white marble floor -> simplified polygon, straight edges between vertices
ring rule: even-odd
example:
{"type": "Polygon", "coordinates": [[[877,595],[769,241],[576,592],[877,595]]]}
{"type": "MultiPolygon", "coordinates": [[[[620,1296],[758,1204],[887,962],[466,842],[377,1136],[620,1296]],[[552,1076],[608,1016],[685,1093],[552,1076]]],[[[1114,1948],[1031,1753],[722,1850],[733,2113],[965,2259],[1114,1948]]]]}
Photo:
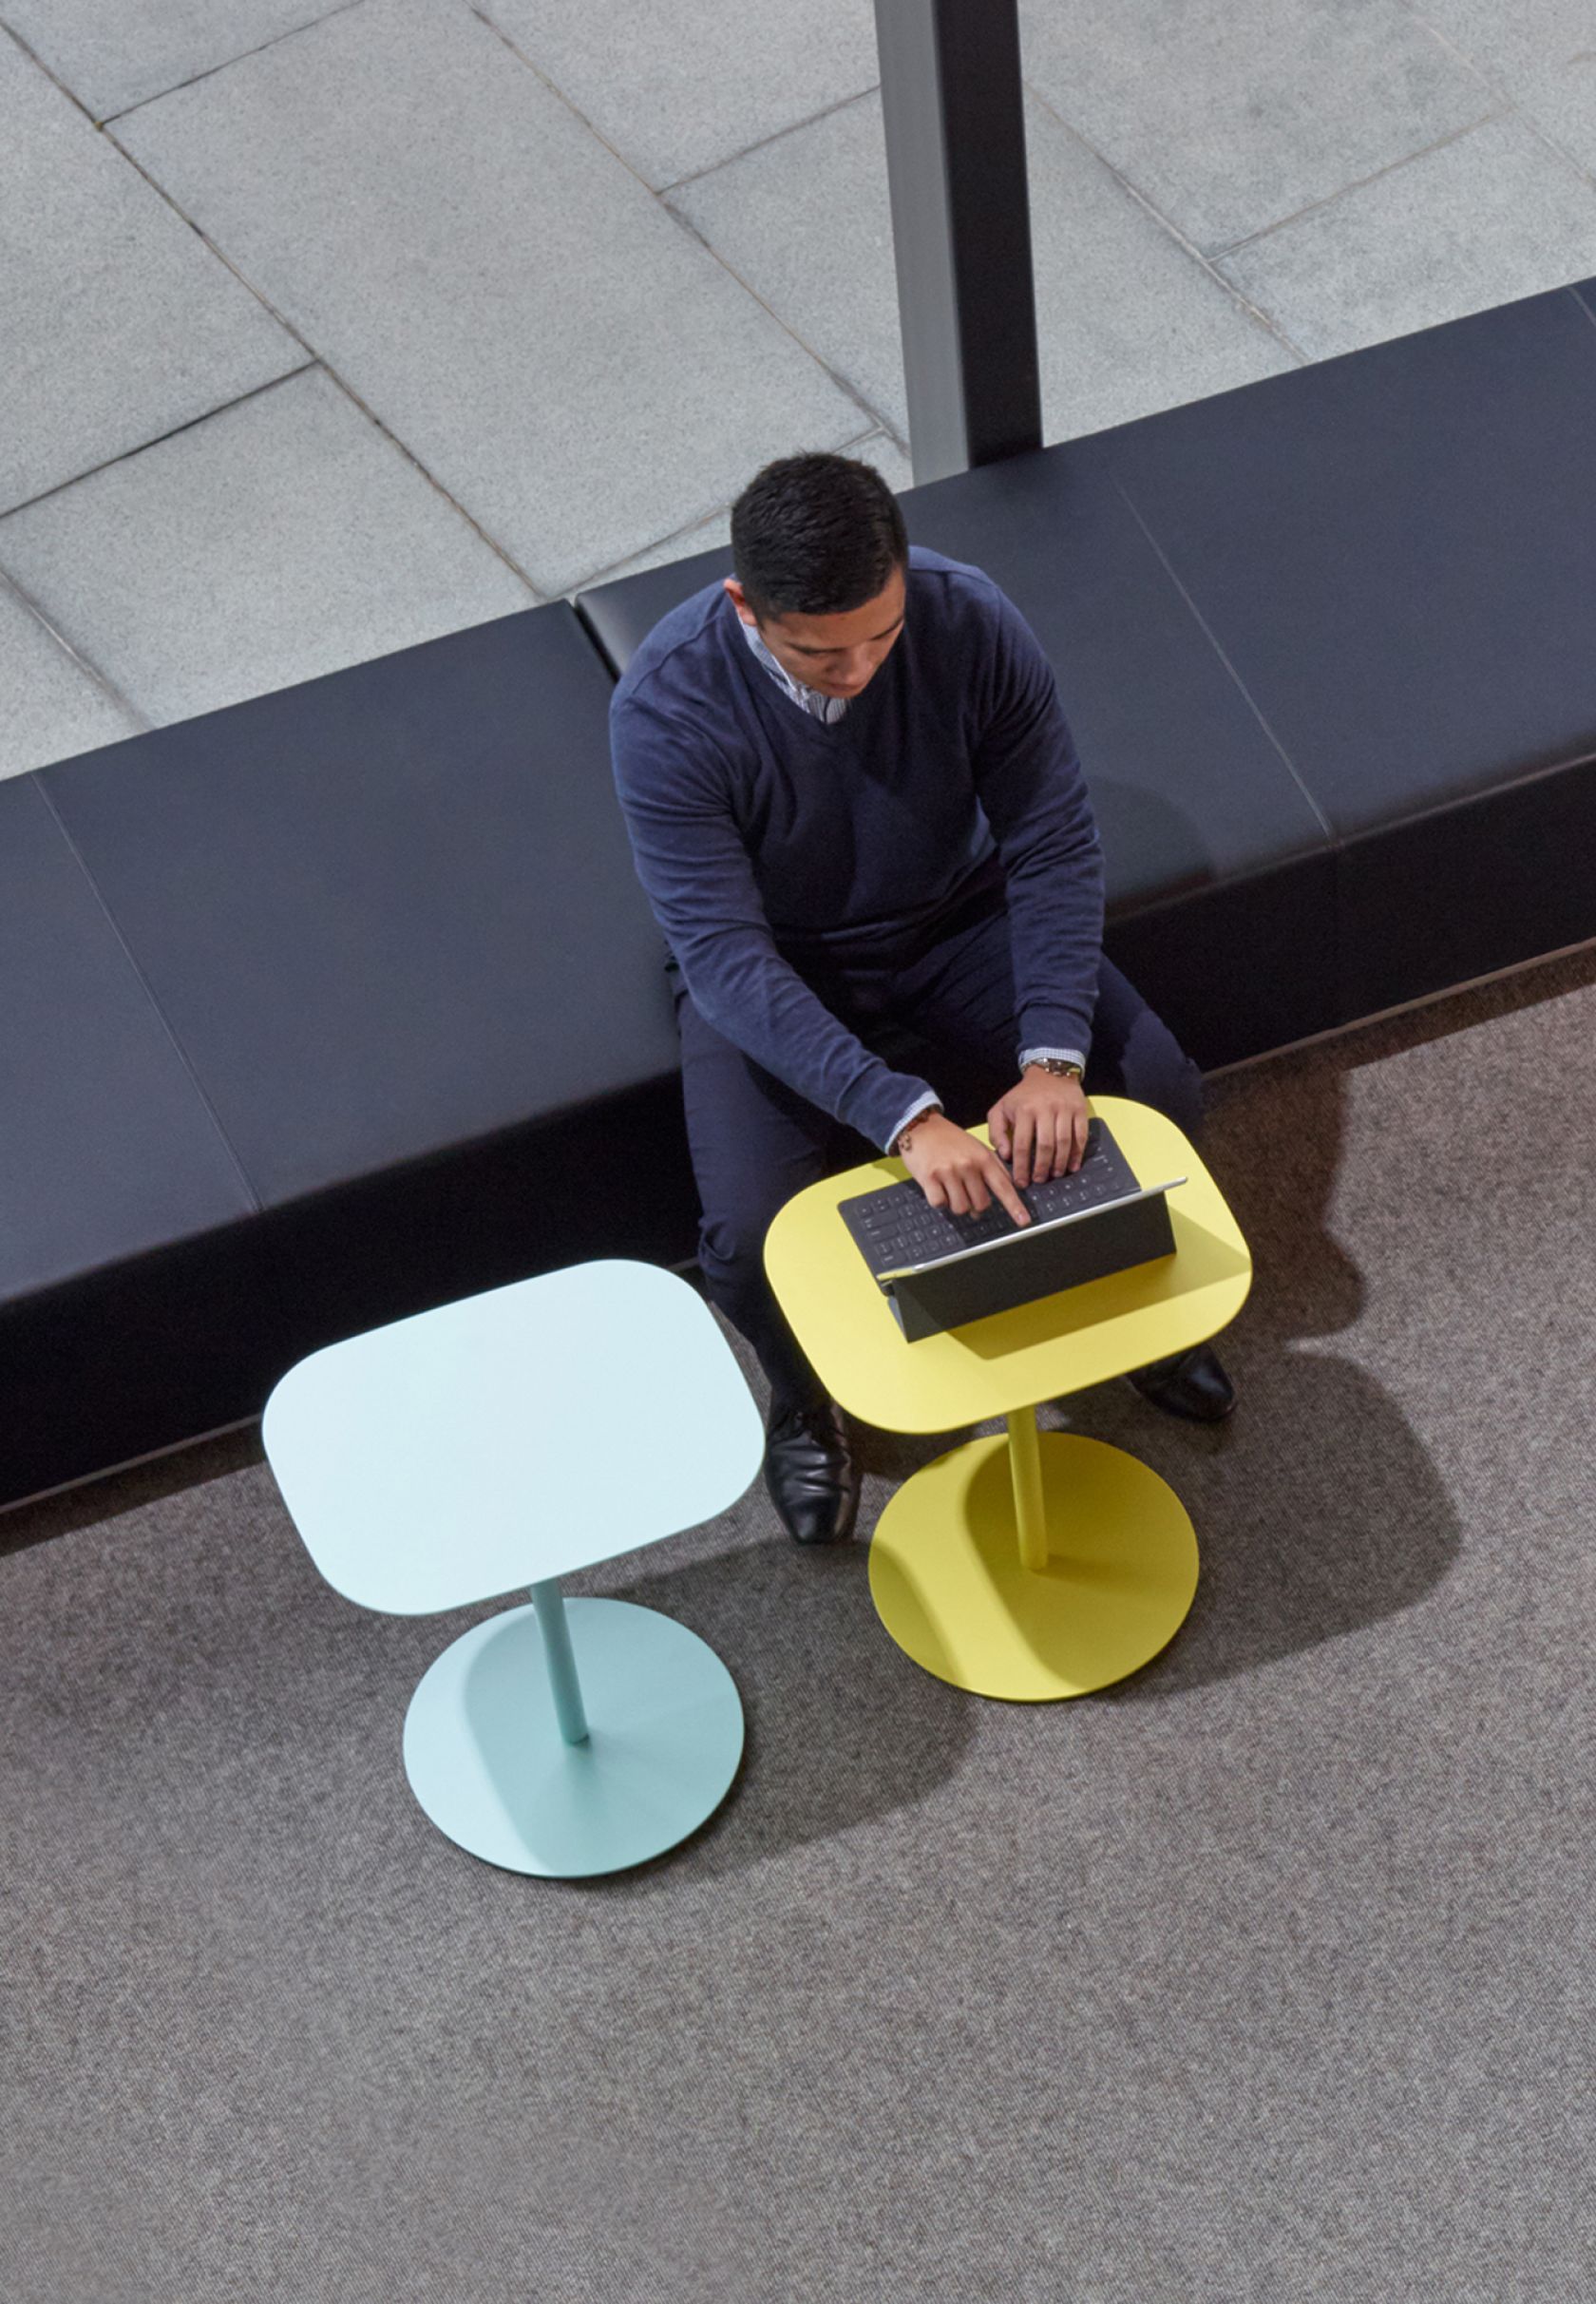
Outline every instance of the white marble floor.
{"type": "MultiPolygon", "coordinates": [[[[17,771],[714,542],[740,484],[766,458],[801,446],[848,447],[909,480],[870,0],[0,0],[0,316],[6,415],[0,446],[0,774],[17,771]]],[[[1046,436],[1056,440],[1596,272],[1596,0],[1022,0],[1046,436]]]]}

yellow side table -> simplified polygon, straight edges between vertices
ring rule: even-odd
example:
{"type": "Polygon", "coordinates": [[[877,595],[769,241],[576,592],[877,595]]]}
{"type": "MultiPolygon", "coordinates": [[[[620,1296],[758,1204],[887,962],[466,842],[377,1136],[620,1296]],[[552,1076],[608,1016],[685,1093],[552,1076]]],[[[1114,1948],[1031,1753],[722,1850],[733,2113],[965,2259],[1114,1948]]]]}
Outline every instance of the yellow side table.
{"type": "Polygon", "coordinates": [[[913,1475],[884,1510],[873,1538],[868,1569],[875,1606],[893,1639],[930,1673],[982,1695],[1037,1702],[1082,1694],[1126,1677],[1164,1648],[1187,1615],[1197,1586],[1197,1549],[1189,1516],[1166,1482],[1128,1453],[1079,1436],[1037,1432],[1036,1404],[1190,1348],[1223,1329],[1243,1304],[1250,1285],[1251,1258],[1230,1210],[1186,1136],[1159,1113],[1121,1098],[1093,1100],[1140,1180],[1189,1179],[1168,1196],[1176,1247],[1172,1256],[909,1344],[837,1211],[840,1201],[906,1176],[902,1162],[885,1157],[809,1186],[782,1209],[768,1233],[764,1261],[774,1292],[815,1370],[841,1405],[872,1424],[902,1432],[931,1432],[1004,1416],[1008,1435],[969,1440],[913,1475]]]}

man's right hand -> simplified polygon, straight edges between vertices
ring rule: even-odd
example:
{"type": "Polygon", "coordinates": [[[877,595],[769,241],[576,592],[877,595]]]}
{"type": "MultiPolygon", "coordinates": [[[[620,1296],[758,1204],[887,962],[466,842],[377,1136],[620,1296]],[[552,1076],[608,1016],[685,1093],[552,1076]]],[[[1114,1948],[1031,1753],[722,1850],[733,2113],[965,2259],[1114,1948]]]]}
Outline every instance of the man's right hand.
{"type": "Polygon", "coordinates": [[[1020,1227],[1032,1221],[1009,1172],[995,1152],[941,1114],[931,1114],[915,1124],[902,1155],[910,1176],[921,1185],[930,1204],[955,1214],[978,1213],[987,1209],[995,1197],[1020,1227]]]}

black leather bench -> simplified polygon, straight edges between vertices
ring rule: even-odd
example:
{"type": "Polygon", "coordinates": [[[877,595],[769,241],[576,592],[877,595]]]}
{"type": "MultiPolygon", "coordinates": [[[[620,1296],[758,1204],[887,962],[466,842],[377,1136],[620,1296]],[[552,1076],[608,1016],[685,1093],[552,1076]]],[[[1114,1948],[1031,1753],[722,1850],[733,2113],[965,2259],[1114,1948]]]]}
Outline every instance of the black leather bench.
{"type": "MultiPolygon", "coordinates": [[[[1231,1063],[1596,936],[1596,283],[1524,301],[913,491],[902,500],[912,539],[985,567],[1020,605],[1054,663],[1103,826],[1110,884],[1109,948],[1207,1068],[1231,1063]]],[[[709,553],[584,595],[578,603],[618,673],[660,614],[729,565],[709,553]]]]}
{"type": "Polygon", "coordinates": [[[0,1298],[5,1376],[0,1500],[11,1500],[249,1417],[292,1361],[322,1342],[451,1296],[582,1257],[630,1253],[673,1262],[693,1251],[693,1206],[659,939],[636,885],[609,780],[606,726],[611,679],[570,607],[560,604],[498,620],[108,748],[0,787],[0,1055],[8,1082],[0,1298]]]}
{"type": "Polygon", "coordinates": [[[1104,436],[1115,478],[1159,544],[1330,830],[1336,856],[1338,1020],[1350,1021],[1596,936],[1596,877],[1590,869],[1596,717],[1596,283],[1505,306],[1104,436]]]}
{"type": "MultiPolygon", "coordinates": [[[[1108,861],[1111,904],[1110,949],[1205,1066],[1220,1065],[1329,1027],[1336,1021],[1333,844],[1325,825],[1266,733],[1114,482],[1097,443],[1050,449],[912,491],[902,500],[912,540],[984,567],[1020,605],[1054,665],[1092,791],[1108,861]]],[[[672,604],[731,565],[724,555],[708,554],[584,595],[579,603],[618,673],[644,634],[672,604]]]]}
{"type": "MultiPolygon", "coordinates": [[[[664,608],[725,567],[715,554],[508,618],[0,785],[1,1338],[0,1503],[249,1418],[293,1359],[335,1336],[513,1276],[595,1254],[686,1258],[694,1223],[658,937],[636,883],[610,781],[605,721],[612,674],[664,608]]],[[[1596,936],[1596,296],[1569,289],[908,493],[913,537],[986,567],[1019,601],[1055,662],[1106,832],[1112,951],[1208,1067],[1260,1053],[1596,936]]]]}

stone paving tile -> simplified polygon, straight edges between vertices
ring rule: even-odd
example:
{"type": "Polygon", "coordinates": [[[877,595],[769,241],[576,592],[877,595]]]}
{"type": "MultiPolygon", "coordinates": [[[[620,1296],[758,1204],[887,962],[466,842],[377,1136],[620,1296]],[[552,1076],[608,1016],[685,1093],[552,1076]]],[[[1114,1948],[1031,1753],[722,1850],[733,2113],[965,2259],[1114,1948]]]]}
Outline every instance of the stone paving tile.
{"type": "Polygon", "coordinates": [[[1516,98],[1544,71],[1596,50],[1596,7],[1591,0],[1412,0],[1416,17],[1451,42],[1469,61],[1516,98]]]}
{"type": "MultiPolygon", "coordinates": [[[[722,546],[730,546],[730,509],[729,505],[691,528],[652,546],[612,569],[601,572],[593,582],[608,582],[722,546]]],[[[863,441],[846,445],[841,452],[872,463],[897,494],[912,486],[911,462],[901,447],[885,433],[875,433],[863,441]]],[[[747,478],[754,476],[751,467],[747,478]]]]}
{"type": "Polygon", "coordinates": [[[600,8],[560,0],[477,0],[481,9],[585,116],[609,144],[656,189],[714,166],[756,143],[871,87],[878,77],[872,0],[721,0],[660,5],[662,0],[609,0],[600,8]]]}
{"type": "MultiPolygon", "coordinates": [[[[1289,352],[1163,229],[1047,108],[1032,100],[1026,115],[1046,437],[1071,437],[1292,366],[1289,352]]],[[[880,99],[871,95],[672,193],[673,203],[790,327],[902,434],[906,419],[880,99]]]]}
{"type": "Polygon", "coordinates": [[[4,19],[98,121],[151,98],[327,13],[351,0],[5,0],[4,19]]]}
{"type": "Polygon", "coordinates": [[[227,255],[544,592],[553,595],[730,500],[746,471],[801,439],[830,445],[859,434],[863,413],[756,301],[675,223],[522,59],[456,0],[371,0],[140,110],[124,124],[130,148],[227,255]]]}
{"type": "Polygon", "coordinates": [[[1270,225],[1487,115],[1492,102],[1476,75],[1396,0],[1252,0],[1252,6],[1188,0],[1022,0],[1023,50],[1026,74],[1050,104],[1194,243],[1211,253],[1270,225]]]}
{"type": "Polygon", "coordinates": [[[689,558],[698,553],[730,545],[730,509],[728,505],[689,528],[651,546],[611,569],[601,571],[578,590],[585,590],[689,558]]]}
{"type": "Polygon", "coordinates": [[[1586,174],[1596,178],[1596,49],[1538,74],[1527,75],[1519,86],[1519,100],[1527,117],[1557,143],[1586,174]]]}
{"type": "Polygon", "coordinates": [[[8,586],[0,582],[0,688],[7,705],[0,716],[0,778],[11,776],[137,733],[140,721],[105,693],[8,586]]]}
{"type": "Polygon", "coordinates": [[[187,716],[530,605],[530,590],[364,413],[320,370],[312,370],[0,521],[0,569],[12,576],[71,643],[155,724],[187,716]]]}
{"type": "Polygon", "coordinates": [[[1596,0],[1416,0],[1420,17],[1450,40],[1587,172],[1596,174],[1596,0]]]}
{"type": "Polygon", "coordinates": [[[1596,191],[1515,119],[1493,121],[1258,239],[1223,260],[1223,267],[1253,299],[1274,314],[1312,358],[1318,359],[1596,274],[1596,191]]]}
{"type": "Polygon", "coordinates": [[[0,31],[0,306],[4,341],[4,423],[0,425],[0,512],[213,409],[303,363],[305,352],[28,56],[0,31]]]}

